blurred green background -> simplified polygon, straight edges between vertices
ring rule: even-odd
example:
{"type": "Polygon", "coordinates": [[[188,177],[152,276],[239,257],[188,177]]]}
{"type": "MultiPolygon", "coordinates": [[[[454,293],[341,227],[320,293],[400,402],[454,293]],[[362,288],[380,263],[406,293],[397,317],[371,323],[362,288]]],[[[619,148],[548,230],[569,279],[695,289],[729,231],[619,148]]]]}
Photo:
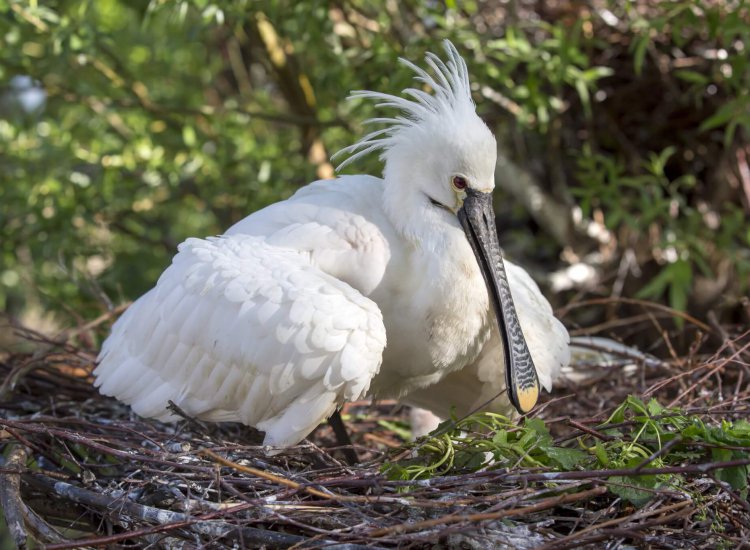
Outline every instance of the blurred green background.
{"type": "MultiPolygon", "coordinates": [[[[284,198],[315,178],[333,176],[330,155],[363,135],[362,121],[373,114],[370,105],[344,100],[350,90],[367,89],[396,93],[410,84],[411,73],[395,61],[400,56],[419,62],[425,51],[441,52],[440,39],[451,38],[469,63],[479,112],[497,135],[501,148],[496,204],[502,239],[508,253],[551,287],[559,305],[575,297],[639,297],[700,315],[713,310],[723,322],[748,322],[746,295],[750,276],[750,147],[750,17],[747,1],[630,2],[625,0],[571,1],[335,1],[331,2],[164,0],[0,1],[0,309],[13,316],[35,314],[60,326],[78,324],[149,289],[185,237],[217,234],[252,211],[284,198]]],[[[373,156],[346,171],[380,174],[380,163],[373,156]]]]}

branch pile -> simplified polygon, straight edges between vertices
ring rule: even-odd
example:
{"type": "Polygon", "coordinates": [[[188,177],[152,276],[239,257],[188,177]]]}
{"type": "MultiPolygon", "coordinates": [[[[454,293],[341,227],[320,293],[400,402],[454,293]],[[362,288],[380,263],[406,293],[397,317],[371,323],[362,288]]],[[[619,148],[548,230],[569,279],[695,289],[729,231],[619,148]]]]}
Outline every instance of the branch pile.
{"type": "Polygon", "coordinates": [[[750,463],[750,426],[747,422],[750,372],[750,333],[729,336],[714,355],[693,354],[652,365],[598,369],[598,375],[563,387],[539,409],[538,418],[505,425],[474,417],[434,438],[409,445],[398,439],[405,415],[389,404],[354,404],[345,413],[363,463],[350,467],[337,460],[329,427],[322,427],[306,442],[277,455],[267,455],[255,431],[238,425],[206,426],[191,420],[168,425],[135,417],[127,407],[99,395],[89,382],[93,353],[71,345],[47,342],[38,352],[7,355],[0,365],[0,447],[4,456],[0,472],[0,501],[10,535],[20,548],[32,538],[53,549],[122,544],[176,548],[287,547],[375,548],[444,546],[474,548],[567,548],[633,545],[658,548],[735,546],[750,537],[750,507],[747,503],[747,474],[750,463]],[[647,453],[636,461],[621,462],[624,451],[647,453]],[[714,436],[697,437],[694,423],[714,436]],[[614,408],[628,394],[640,395],[614,408]]]}

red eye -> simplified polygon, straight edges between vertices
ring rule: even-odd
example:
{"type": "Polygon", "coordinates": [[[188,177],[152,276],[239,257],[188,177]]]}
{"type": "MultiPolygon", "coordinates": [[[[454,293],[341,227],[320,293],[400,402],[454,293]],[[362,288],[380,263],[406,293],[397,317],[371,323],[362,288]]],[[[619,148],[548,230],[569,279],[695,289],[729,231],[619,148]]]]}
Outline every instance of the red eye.
{"type": "Polygon", "coordinates": [[[463,177],[458,175],[453,177],[452,182],[454,188],[458,190],[462,190],[466,188],[468,184],[467,180],[463,177]]]}

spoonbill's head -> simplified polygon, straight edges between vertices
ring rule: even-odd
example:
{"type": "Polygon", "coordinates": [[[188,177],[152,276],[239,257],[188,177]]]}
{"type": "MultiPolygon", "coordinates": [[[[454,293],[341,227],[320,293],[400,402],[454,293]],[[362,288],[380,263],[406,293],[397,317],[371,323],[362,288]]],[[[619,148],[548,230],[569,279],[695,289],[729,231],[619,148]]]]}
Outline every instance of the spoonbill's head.
{"type": "Polygon", "coordinates": [[[356,143],[336,153],[352,155],[339,165],[339,169],[365,155],[377,151],[385,163],[384,174],[388,193],[395,195],[403,204],[407,204],[406,195],[428,204],[438,211],[449,212],[456,217],[464,231],[482,272],[503,342],[506,384],[510,401],[521,414],[530,411],[536,403],[539,392],[538,376],[516,314],[498,241],[492,204],[497,147],[494,136],[477,114],[472,97],[466,64],[450,41],[445,40],[443,45],[448,58],[444,61],[430,52],[424,59],[433,74],[404,59],[399,60],[413,70],[419,87],[404,89],[402,97],[371,91],[355,91],[351,96],[377,100],[377,107],[396,108],[402,113],[394,117],[381,117],[368,120],[367,124],[386,124],[384,128],[369,133],[356,143]],[[431,87],[432,93],[425,91],[422,86],[431,87]],[[406,184],[408,191],[400,191],[406,184]]]}

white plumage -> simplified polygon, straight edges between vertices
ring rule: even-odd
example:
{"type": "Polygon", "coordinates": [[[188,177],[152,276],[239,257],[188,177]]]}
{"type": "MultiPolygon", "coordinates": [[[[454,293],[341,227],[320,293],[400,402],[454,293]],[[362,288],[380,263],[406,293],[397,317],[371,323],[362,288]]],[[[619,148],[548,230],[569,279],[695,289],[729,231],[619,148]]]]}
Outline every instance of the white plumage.
{"type": "Polygon", "coordinates": [[[266,431],[267,444],[286,445],[298,442],[333,412],[337,404],[363,396],[379,367],[385,342],[385,331],[378,307],[349,285],[315,268],[306,252],[278,247],[250,235],[237,235],[230,238],[191,239],[181,244],[172,264],[162,275],[156,287],[131,306],[113,328],[113,336],[105,342],[96,374],[102,393],[113,395],[130,404],[139,415],[169,420],[174,416],[164,407],[170,399],[197,417],[214,421],[240,421],[266,431]]]}
{"type": "MultiPolygon", "coordinates": [[[[461,417],[479,410],[493,412],[510,416],[515,412],[505,393],[505,381],[498,358],[502,357],[502,346],[497,329],[493,326],[490,338],[475,361],[463,368],[447,375],[438,383],[411,392],[403,399],[407,404],[429,410],[442,420],[454,415],[461,417]]],[[[561,366],[567,366],[570,360],[569,336],[566,329],[554,316],[550,305],[526,271],[506,260],[506,266],[521,325],[535,363],[541,384],[547,391],[551,391],[553,382],[560,374],[561,366]]]]}
{"type": "Polygon", "coordinates": [[[465,64],[450,43],[446,43],[447,64],[430,54],[426,59],[435,76],[407,63],[433,91],[433,96],[420,89],[404,90],[412,100],[371,92],[357,92],[355,96],[378,100],[382,106],[399,108],[404,116],[374,120],[387,125],[344,151],[353,154],[347,161],[377,150],[385,161],[384,178],[349,176],[309,184],[290,198],[248,216],[217,238],[187,240],[153,289],[136,301],[113,326],[112,333],[103,346],[94,375],[101,391],[130,404],[139,415],[169,420],[174,417],[166,408],[170,399],[193,417],[214,421],[239,421],[266,431],[265,444],[283,446],[297,443],[344,402],[367,396],[399,398],[445,416],[453,409],[465,413],[495,397],[489,408],[507,413],[511,407],[507,395],[496,396],[506,388],[506,363],[509,359],[520,379],[511,378],[513,404],[526,410],[537,379],[546,389],[569,359],[567,330],[553,317],[550,305],[524,270],[505,262],[506,284],[499,249],[483,239],[495,230],[466,220],[474,202],[490,198],[497,149],[494,138],[475,113],[465,64]],[[513,300],[502,293],[507,283],[513,300]]]}

